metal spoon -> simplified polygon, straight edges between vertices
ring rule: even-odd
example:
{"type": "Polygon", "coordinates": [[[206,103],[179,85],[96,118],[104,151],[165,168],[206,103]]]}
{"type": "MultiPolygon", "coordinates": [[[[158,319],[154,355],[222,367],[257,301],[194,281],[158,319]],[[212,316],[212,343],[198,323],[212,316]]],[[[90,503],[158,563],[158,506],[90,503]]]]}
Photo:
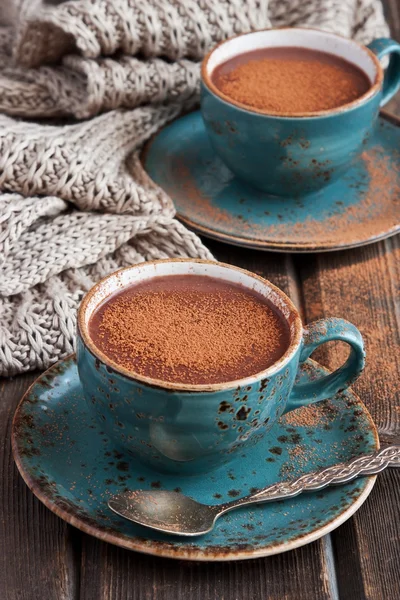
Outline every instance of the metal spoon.
{"type": "Polygon", "coordinates": [[[376,474],[389,466],[400,467],[400,445],[388,447],[372,454],[362,456],[345,463],[341,463],[313,473],[304,475],[296,479],[275,483],[253,494],[248,495],[240,499],[219,505],[208,505],[202,504],[180,493],[172,491],[145,491],[139,490],[121,493],[111,497],[108,503],[109,508],[122,517],[144,526],[166,533],[184,536],[194,536],[207,533],[213,529],[215,522],[222,514],[245,505],[292,498],[303,492],[317,491],[330,485],[345,483],[360,476],[376,474]]]}

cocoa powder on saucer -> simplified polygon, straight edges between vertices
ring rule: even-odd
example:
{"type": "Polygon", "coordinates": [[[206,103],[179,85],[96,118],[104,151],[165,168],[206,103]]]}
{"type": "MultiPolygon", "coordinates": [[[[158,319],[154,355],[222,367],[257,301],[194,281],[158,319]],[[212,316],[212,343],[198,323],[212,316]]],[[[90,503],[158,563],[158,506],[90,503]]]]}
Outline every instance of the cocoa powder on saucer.
{"type": "MultiPolygon", "coordinates": [[[[361,242],[370,238],[388,233],[398,227],[400,220],[400,189],[399,178],[396,167],[400,159],[400,152],[392,149],[391,156],[385,154],[385,148],[375,146],[364,151],[359,159],[368,176],[359,181],[355,180],[350,186],[357,188],[358,199],[354,205],[345,206],[342,198],[338,195],[334,206],[322,221],[313,217],[312,204],[309,216],[304,220],[295,222],[291,219],[287,220],[283,213],[280,222],[260,224],[246,218],[248,208],[243,198],[243,214],[238,216],[219,206],[200,190],[188,167],[181,161],[175,163],[173,171],[180,178],[182,188],[186,196],[190,201],[190,218],[193,223],[203,222],[205,213],[210,223],[214,223],[216,228],[233,237],[238,237],[238,218],[240,222],[240,237],[252,240],[283,244],[325,245],[329,247],[339,247],[361,242]]],[[[299,198],[297,202],[307,204],[308,198],[299,198]]],[[[265,208],[268,215],[268,204],[266,200],[265,208]]],[[[323,196],[319,201],[323,203],[323,196]]]]}

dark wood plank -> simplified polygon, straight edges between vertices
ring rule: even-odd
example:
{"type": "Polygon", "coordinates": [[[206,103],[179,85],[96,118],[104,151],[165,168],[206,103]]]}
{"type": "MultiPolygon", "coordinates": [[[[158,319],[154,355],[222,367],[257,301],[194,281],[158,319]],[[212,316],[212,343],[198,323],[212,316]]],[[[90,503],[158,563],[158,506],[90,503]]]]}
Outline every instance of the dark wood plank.
{"type": "Polygon", "coordinates": [[[76,531],[50,512],[34,497],[20,477],[14,464],[11,452],[10,433],[13,414],[23,393],[34,379],[34,374],[0,382],[0,437],[1,441],[0,464],[0,599],[8,600],[76,600],[79,580],[80,549],[79,534],[76,539],[76,531]]]}
{"type": "MultiPolygon", "coordinates": [[[[400,415],[396,409],[400,393],[400,355],[395,350],[399,348],[400,338],[398,300],[399,278],[399,267],[397,263],[400,258],[399,235],[384,242],[345,252],[320,254],[306,259],[298,258],[305,302],[305,317],[308,322],[326,316],[343,316],[358,326],[364,337],[367,351],[367,367],[363,375],[353,387],[363,398],[380,430],[389,434],[400,430],[400,415]]],[[[317,355],[319,360],[330,367],[336,367],[345,359],[348,349],[344,344],[326,344],[317,355]]]]}
{"type": "MultiPolygon", "coordinates": [[[[303,597],[309,600],[336,600],[334,573],[331,567],[329,537],[292,552],[273,557],[248,561],[225,563],[189,563],[144,556],[113,547],[84,535],[82,549],[81,600],[171,600],[220,600],[249,600],[253,599],[274,600],[298,600],[303,597]]],[[[302,311],[301,298],[292,259],[289,255],[264,253],[231,247],[214,242],[207,241],[208,246],[219,260],[240,266],[265,276],[288,293],[302,311]]]]}
{"type": "MultiPolygon", "coordinates": [[[[326,316],[344,316],[359,327],[365,339],[367,351],[367,369],[354,387],[370,411],[380,431],[381,439],[400,442],[400,315],[398,302],[400,286],[400,235],[384,242],[351,251],[297,259],[305,302],[306,322],[326,316]]],[[[400,598],[400,472],[394,470],[379,476],[377,485],[364,505],[352,519],[332,534],[335,561],[341,600],[351,600],[358,598],[369,600],[385,600],[400,598]]],[[[318,354],[319,360],[328,366],[335,367],[342,362],[348,350],[341,345],[328,344],[318,354]]]]}
{"type": "MultiPolygon", "coordinates": [[[[400,4],[398,0],[383,0],[383,4],[386,18],[389,24],[391,32],[391,37],[399,41],[400,39],[400,4]]],[[[399,114],[400,114],[400,93],[398,93],[385,107],[386,110],[399,114]]]]}
{"type": "Polygon", "coordinates": [[[400,40],[400,6],[398,0],[384,0],[382,2],[386,19],[389,25],[392,39],[400,40]]]}
{"type": "Polygon", "coordinates": [[[185,562],[146,556],[123,550],[87,537],[83,544],[82,583],[80,600],[262,600],[336,599],[328,575],[328,568],[323,550],[325,542],[317,542],[294,551],[268,558],[238,562],[218,563],[185,562]]]}

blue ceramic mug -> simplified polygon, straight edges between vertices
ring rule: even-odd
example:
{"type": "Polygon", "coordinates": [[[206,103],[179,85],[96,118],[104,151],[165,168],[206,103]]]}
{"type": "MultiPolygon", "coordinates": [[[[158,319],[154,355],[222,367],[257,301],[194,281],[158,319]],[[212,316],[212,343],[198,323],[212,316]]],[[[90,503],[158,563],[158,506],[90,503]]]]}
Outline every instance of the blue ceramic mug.
{"type": "Polygon", "coordinates": [[[191,474],[208,470],[219,464],[230,461],[246,447],[257,443],[281,415],[298,407],[324,399],[347,387],[358,377],[364,366],[363,338],[355,326],[341,319],[331,318],[315,322],[304,329],[298,312],[288,297],[270,282],[245,270],[221,263],[197,260],[176,259],[139,264],[113,273],[95,285],[82,301],[78,315],[78,336],[77,359],[79,374],[88,405],[101,423],[103,428],[116,443],[155,469],[191,474]],[[290,344],[284,355],[274,365],[263,371],[246,378],[223,383],[195,385],[172,383],[144,376],[119,366],[97,348],[90,336],[88,324],[97,307],[109,296],[125,287],[158,276],[182,275],[194,274],[214,277],[240,284],[261,294],[274,304],[290,327],[290,344]],[[294,384],[300,361],[304,362],[319,345],[330,340],[342,340],[350,345],[351,351],[346,363],[333,373],[306,384],[294,384]]]}
{"type": "Polygon", "coordinates": [[[311,29],[295,28],[258,31],[237,36],[221,43],[207,55],[202,64],[202,87],[201,110],[206,129],[215,151],[232,172],[255,187],[274,195],[288,196],[309,194],[333,182],[344,174],[353,159],[361,153],[363,142],[369,136],[380,108],[395,94],[400,85],[400,44],[390,39],[377,39],[366,47],[352,40],[333,34],[311,29]],[[260,110],[247,107],[225,96],[213,83],[212,74],[216,67],[233,57],[249,51],[269,47],[302,47],[326,52],[343,58],[360,68],[368,76],[371,86],[368,91],[355,101],[335,109],[311,113],[287,114],[267,113],[260,110]],[[388,68],[384,72],[379,60],[388,55],[390,59],[388,68]]]}

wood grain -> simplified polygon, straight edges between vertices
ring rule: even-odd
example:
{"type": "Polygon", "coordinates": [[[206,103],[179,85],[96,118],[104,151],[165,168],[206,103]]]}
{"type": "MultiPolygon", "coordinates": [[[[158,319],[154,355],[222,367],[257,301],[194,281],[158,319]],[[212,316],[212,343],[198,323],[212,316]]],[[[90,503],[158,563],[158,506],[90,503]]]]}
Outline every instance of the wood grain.
{"type": "Polygon", "coordinates": [[[34,374],[0,382],[0,437],[1,441],[0,464],[0,600],[71,600],[77,598],[79,575],[79,561],[75,555],[80,553],[80,541],[76,531],[46,509],[31,493],[20,477],[14,464],[11,453],[10,436],[12,417],[18,402],[26,389],[35,378],[34,374]]]}
{"type": "Polygon", "coordinates": [[[82,580],[80,600],[256,600],[264,600],[337,599],[331,592],[323,551],[324,543],[318,542],[291,552],[268,558],[238,562],[222,563],[206,563],[175,561],[150,557],[129,552],[95,540],[86,538],[83,547],[82,580]]]}
{"type": "MultiPolygon", "coordinates": [[[[326,316],[344,316],[358,326],[365,339],[367,350],[367,369],[354,387],[368,407],[383,438],[388,442],[400,442],[400,319],[398,302],[400,286],[400,236],[390,240],[361,249],[340,253],[319,255],[298,262],[300,277],[302,281],[307,321],[326,316]]],[[[340,598],[344,600],[358,598],[369,600],[386,600],[400,597],[400,472],[395,470],[379,476],[377,485],[363,507],[347,524],[332,533],[334,553],[340,598]]],[[[320,361],[332,368],[338,366],[345,358],[348,350],[341,345],[327,345],[319,354],[320,361]]]]}
{"type": "MultiPolygon", "coordinates": [[[[391,37],[396,40],[400,41],[400,5],[399,0],[383,0],[384,11],[388,24],[389,22],[391,33],[391,37]]],[[[400,92],[384,107],[388,111],[396,114],[400,114],[400,92]]]]}

